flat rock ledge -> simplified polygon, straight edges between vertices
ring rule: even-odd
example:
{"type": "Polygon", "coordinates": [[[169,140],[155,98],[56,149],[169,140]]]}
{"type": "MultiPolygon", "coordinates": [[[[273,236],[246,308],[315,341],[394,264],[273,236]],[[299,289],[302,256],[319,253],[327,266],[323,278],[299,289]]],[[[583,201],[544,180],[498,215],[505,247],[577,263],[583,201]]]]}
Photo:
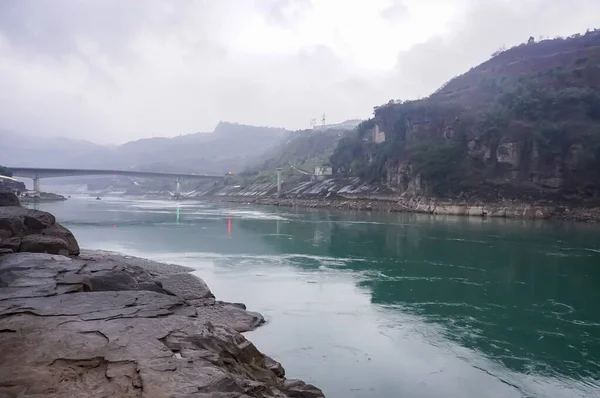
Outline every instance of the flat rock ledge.
{"type": "MultiPolygon", "coordinates": [[[[17,252],[0,255],[0,397],[208,397],[223,398],[246,397],[278,397],[311,398],[324,397],[319,389],[302,381],[285,379],[281,365],[261,352],[240,333],[254,329],[265,321],[260,314],[247,311],[242,305],[216,301],[210,290],[202,280],[188,273],[188,268],[108,252],[82,251],[78,257],[68,257],[58,254],[17,252]]],[[[54,220],[45,220],[43,230],[54,224],[54,220]]],[[[21,212],[18,220],[27,220],[25,213],[21,212]]]]}

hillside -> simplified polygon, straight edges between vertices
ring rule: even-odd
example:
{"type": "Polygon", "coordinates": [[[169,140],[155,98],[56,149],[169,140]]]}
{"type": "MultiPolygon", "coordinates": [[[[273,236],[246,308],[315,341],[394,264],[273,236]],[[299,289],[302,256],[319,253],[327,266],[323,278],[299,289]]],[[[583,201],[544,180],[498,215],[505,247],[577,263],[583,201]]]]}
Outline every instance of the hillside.
{"type": "Polygon", "coordinates": [[[275,171],[279,168],[283,169],[284,180],[288,182],[304,175],[297,169],[312,173],[315,167],[329,164],[329,159],[341,137],[345,134],[347,130],[333,129],[322,130],[316,129],[290,132],[282,142],[268,151],[257,161],[252,164],[243,172],[243,176],[250,180],[265,180],[274,181],[275,171]],[[292,165],[296,167],[295,171],[292,165]]]}
{"type": "Polygon", "coordinates": [[[600,196],[600,70],[600,32],[594,31],[562,39],[547,40],[537,43],[533,41],[496,54],[488,61],[453,79],[428,98],[416,101],[392,102],[376,108],[372,119],[361,124],[353,134],[341,140],[331,158],[331,163],[338,174],[382,181],[402,195],[491,200],[515,199],[526,200],[577,201],[600,196]]]}
{"type": "Polygon", "coordinates": [[[220,122],[212,133],[199,133],[184,135],[172,138],[153,138],[137,140],[118,146],[104,146],[82,141],[55,138],[29,137],[18,134],[0,131],[0,139],[2,146],[0,153],[0,164],[13,166],[100,168],[131,169],[150,171],[211,173],[218,174],[228,171],[239,171],[279,143],[287,131],[283,129],[251,126],[220,122]]]}

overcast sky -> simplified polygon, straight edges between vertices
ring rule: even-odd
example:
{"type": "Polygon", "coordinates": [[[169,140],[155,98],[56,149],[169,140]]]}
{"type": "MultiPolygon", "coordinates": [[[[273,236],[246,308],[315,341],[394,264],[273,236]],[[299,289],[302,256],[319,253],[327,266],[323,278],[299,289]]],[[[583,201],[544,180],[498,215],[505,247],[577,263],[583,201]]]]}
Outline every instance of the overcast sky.
{"type": "Polygon", "coordinates": [[[118,143],[147,136],[168,136],[212,130],[220,120],[293,129],[308,128],[311,120],[325,113],[329,122],[368,117],[374,106],[392,99],[410,99],[426,96],[450,78],[489,58],[496,49],[525,41],[530,37],[567,35],[600,26],[600,0],[182,0],[51,0],[0,0],[0,129],[46,136],[63,136],[105,143],[118,143]]]}

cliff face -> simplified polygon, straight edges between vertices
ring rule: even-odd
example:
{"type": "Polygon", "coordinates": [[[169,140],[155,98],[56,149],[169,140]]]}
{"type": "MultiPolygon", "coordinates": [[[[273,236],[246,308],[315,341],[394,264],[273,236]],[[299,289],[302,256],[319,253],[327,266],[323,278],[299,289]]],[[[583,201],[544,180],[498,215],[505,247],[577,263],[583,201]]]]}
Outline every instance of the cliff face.
{"type": "Polygon", "coordinates": [[[590,201],[600,195],[600,175],[596,172],[600,166],[600,32],[590,32],[585,35],[525,44],[495,55],[491,60],[452,80],[428,98],[417,101],[389,103],[376,108],[373,119],[362,124],[356,131],[342,139],[330,161],[338,173],[383,181],[406,197],[423,196],[443,198],[495,201],[508,199],[528,201],[542,200],[571,202],[590,201]]]}

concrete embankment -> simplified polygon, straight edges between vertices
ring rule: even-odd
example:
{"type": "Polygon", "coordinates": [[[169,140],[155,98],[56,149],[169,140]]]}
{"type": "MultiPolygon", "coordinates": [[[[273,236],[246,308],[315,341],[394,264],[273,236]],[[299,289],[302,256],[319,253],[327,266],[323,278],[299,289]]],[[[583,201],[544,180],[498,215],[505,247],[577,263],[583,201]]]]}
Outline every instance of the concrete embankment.
{"type": "Polygon", "coordinates": [[[265,322],[261,315],[246,310],[245,305],[217,301],[206,284],[183,267],[108,252],[80,250],[73,236],[48,213],[20,208],[12,198],[0,197],[0,244],[0,308],[0,397],[38,396],[43,397],[262,397],[323,398],[320,389],[301,381],[287,379],[281,365],[261,352],[240,333],[254,329],[265,322]]]}

